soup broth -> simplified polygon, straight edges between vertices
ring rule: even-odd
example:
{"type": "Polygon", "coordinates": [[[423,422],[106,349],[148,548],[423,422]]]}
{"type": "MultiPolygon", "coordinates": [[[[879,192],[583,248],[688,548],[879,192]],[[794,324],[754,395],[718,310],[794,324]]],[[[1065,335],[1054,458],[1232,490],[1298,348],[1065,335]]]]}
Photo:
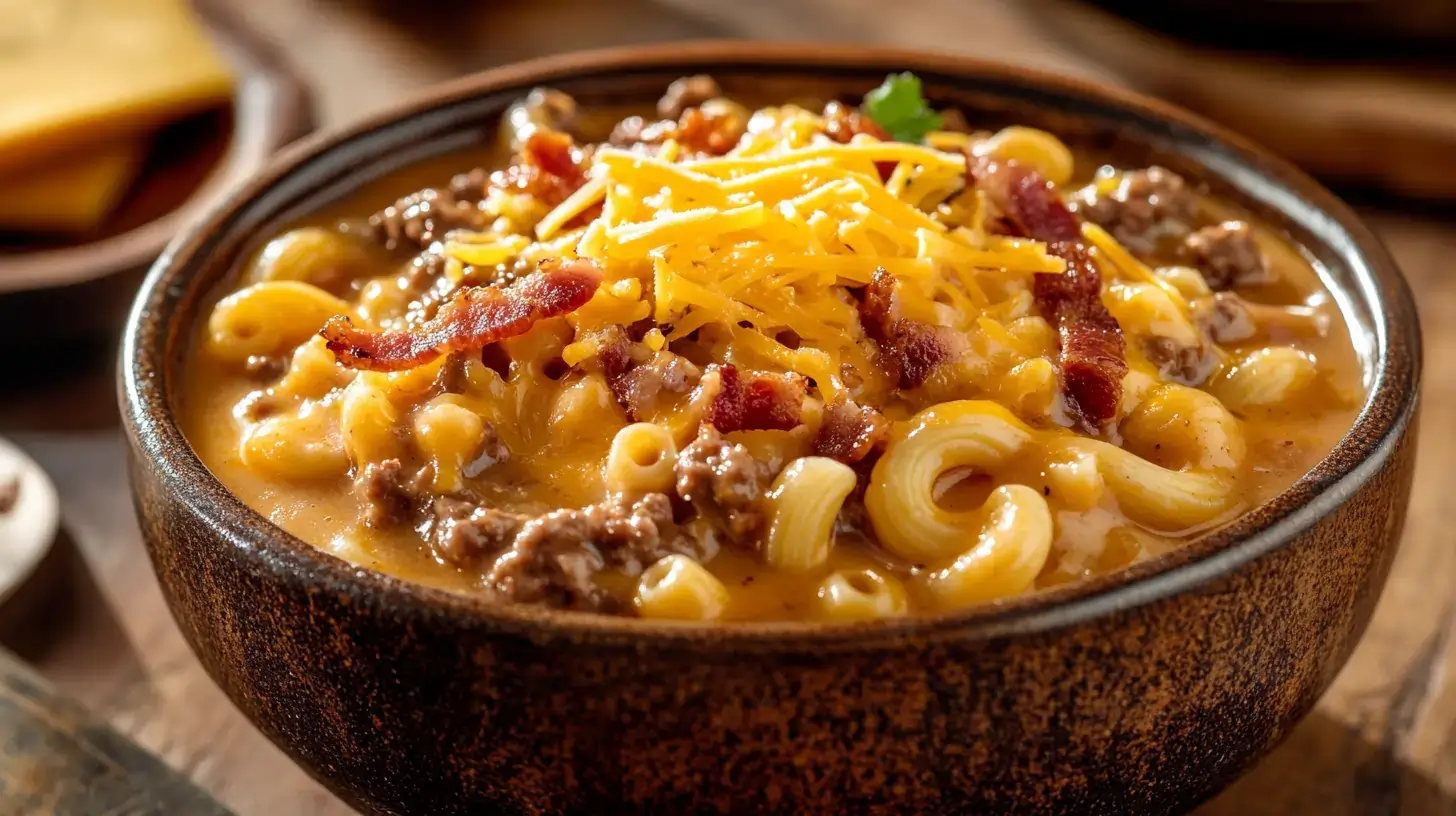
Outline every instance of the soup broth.
{"type": "Polygon", "coordinates": [[[184,369],[183,428],[202,460],[241,499],[287,531],[345,560],[418,582],[506,602],[672,619],[863,619],[943,612],[1116,570],[1214,530],[1281,492],[1328,452],[1353,422],[1364,393],[1349,333],[1307,254],[1282,235],[1164,168],[1114,168],[1030,127],[981,132],[925,105],[912,78],[894,76],[860,106],[742,108],[702,76],[676,82],[653,115],[580,116],[569,96],[540,90],[509,110],[497,148],[433,159],[378,180],[270,240],[220,292],[184,369]]]}

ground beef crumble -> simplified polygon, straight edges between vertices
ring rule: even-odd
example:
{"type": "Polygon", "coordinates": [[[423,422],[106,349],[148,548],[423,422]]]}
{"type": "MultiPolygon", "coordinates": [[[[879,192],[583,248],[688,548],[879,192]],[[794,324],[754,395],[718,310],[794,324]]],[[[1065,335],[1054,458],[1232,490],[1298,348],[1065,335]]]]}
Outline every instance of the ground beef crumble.
{"type": "Polygon", "coordinates": [[[474,501],[443,497],[435,500],[428,542],[438,557],[465,570],[485,569],[482,584],[488,594],[502,601],[602,612],[623,612],[616,598],[599,585],[595,576],[608,569],[634,577],[667,554],[683,554],[700,560],[704,554],[699,542],[675,523],[672,498],[660,492],[634,498],[617,495],[587,507],[563,509],[536,516],[488,507],[474,501]]]}
{"type": "Polygon", "coordinates": [[[1165,379],[1195,388],[1204,383],[1217,367],[1219,361],[1207,344],[1187,345],[1167,337],[1154,336],[1144,339],[1144,351],[1149,361],[1158,367],[1161,374],[1165,379]]]}
{"type": "Polygon", "coordinates": [[[1247,303],[1234,292],[1220,292],[1208,298],[1202,298],[1194,303],[1194,316],[1199,328],[1215,342],[1221,344],[1236,344],[1247,340],[1258,334],[1258,328],[1247,303]]]}
{"type": "Polygon", "coordinates": [[[430,544],[434,552],[442,559],[461,568],[475,568],[483,557],[496,555],[508,548],[529,517],[484,506],[479,503],[445,497],[435,499],[433,510],[434,520],[431,529],[430,544]]]}
{"type": "Polygon", "coordinates": [[[423,473],[407,473],[398,459],[390,459],[379,463],[368,463],[356,480],[356,488],[364,508],[364,518],[369,527],[384,528],[410,523],[416,515],[416,504],[421,492],[423,473]]]}
{"type": "Polygon", "coordinates": [[[638,116],[627,117],[617,124],[609,138],[609,143],[615,146],[633,148],[652,153],[668,140],[678,141],[686,155],[697,157],[721,156],[736,146],[746,129],[746,121],[737,116],[717,111],[706,111],[697,107],[689,107],[678,118],[649,122],[638,116]]]}
{"type": "Polygon", "coordinates": [[[459,229],[479,230],[486,226],[486,217],[476,201],[463,198],[449,189],[427,188],[404,197],[372,216],[368,222],[374,238],[390,250],[404,248],[416,251],[425,249],[451,231],[459,229]]]}
{"type": "Polygon", "coordinates": [[[494,561],[484,579],[489,593],[510,602],[547,604],[554,607],[605,612],[618,611],[616,599],[598,585],[594,576],[607,568],[634,576],[664,556],[676,553],[695,555],[694,541],[681,533],[674,522],[671,500],[663,493],[653,493],[634,500],[619,495],[580,509],[558,510],[523,522],[506,550],[494,561]]]}
{"type": "Polygon", "coordinates": [[[697,107],[710,100],[722,96],[722,91],[718,84],[712,77],[705,75],[693,75],[680,78],[672,82],[657,103],[657,113],[661,119],[676,120],[689,108],[697,107]]]}
{"type": "Polygon", "coordinates": [[[729,442],[711,424],[705,424],[695,440],[679,452],[675,466],[677,495],[694,508],[698,514],[722,528],[734,543],[745,544],[756,540],[765,529],[768,511],[765,505],[765,494],[774,475],[768,465],[754,458],[742,445],[729,442]]]}
{"type": "Polygon", "coordinates": [[[1178,174],[1157,165],[1143,170],[1126,173],[1117,187],[1109,193],[1099,193],[1092,187],[1087,188],[1073,201],[1076,211],[1084,218],[1102,227],[1127,249],[1138,254],[1151,253],[1156,249],[1159,237],[1165,234],[1181,235],[1186,234],[1197,215],[1196,194],[1178,174]]]}
{"type": "Polygon", "coordinates": [[[1252,230],[1246,222],[1228,221],[1219,224],[1202,228],[1191,234],[1185,239],[1183,250],[1188,261],[1201,271],[1210,288],[1217,291],[1266,283],[1269,276],[1265,259],[1253,236],[1252,230]]]}

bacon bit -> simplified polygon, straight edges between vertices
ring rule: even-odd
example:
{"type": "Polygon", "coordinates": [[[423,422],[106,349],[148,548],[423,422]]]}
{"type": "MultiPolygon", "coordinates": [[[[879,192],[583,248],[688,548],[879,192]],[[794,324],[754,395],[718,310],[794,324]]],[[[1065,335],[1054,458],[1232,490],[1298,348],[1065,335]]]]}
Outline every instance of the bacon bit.
{"type": "Polygon", "coordinates": [[[489,186],[506,192],[531,195],[548,207],[556,207],[586,182],[587,157],[583,151],[575,146],[570,135],[539,128],[531,134],[522,148],[519,161],[491,174],[488,182],[489,186]]]}
{"type": "Polygon", "coordinates": [[[1033,169],[1013,162],[1001,162],[967,153],[967,182],[980,188],[997,211],[1015,227],[1020,234],[1047,243],[1059,241],[1080,241],[1082,236],[1080,222],[1057,194],[1054,186],[1033,169]]]}
{"type": "Polygon", "coordinates": [[[714,365],[709,367],[698,387],[698,393],[709,397],[706,420],[722,433],[744,430],[791,430],[800,424],[802,404],[807,388],[804,379],[798,375],[755,372],[742,375],[734,365],[714,365]]]}
{"type": "Polygon", "coordinates": [[[958,342],[951,332],[910,319],[893,317],[895,278],[883,268],[876,271],[870,284],[861,290],[859,312],[866,334],[878,347],[877,361],[887,378],[903,389],[916,388],[925,383],[938,367],[954,355],[958,342]]]}
{"type": "Polygon", "coordinates": [[[848,144],[855,136],[863,133],[882,141],[892,141],[891,136],[883,127],[857,109],[835,101],[830,101],[825,105],[823,113],[825,135],[839,144],[848,144]]]}
{"type": "MultiPolygon", "coordinates": [[[[856,135],[866,134],[880,141],[892,141],[891,135],[880,125],[857,109],[842,104],[836,101],[832,101],[826,104],[822,115],[825,121],[823,133],[832,140],[841,144],[848,144],[856,135]]],[[[896,168],[897,162],[891,161],[881,161],[874,164],[882,182],[887,181],[896,168]]]]}
{"type": "Polygon", "coordinates": [[[1115,417],[1121,398],[1123,378],[1127,372],[1125,341],[1120,327],[1101,301],[1101,279],[1082,239],[1080,223],[1051,185],[1034,170],[1012,162],[997,162],[983,156],[968,155],[968,181],[977,184],[1000,214],[1023,235],[1047,244],[1049,252],[1067,261],[1067,272],[1060,274],[1036,273],[1032,292],[1043,314],[1057,324],[1061,343],[1062,385],[1074,412],[1095,427],[1115,417]]]}
{"type": "Polygon", "coordinates": [[[1067,261],[1066,273],[1037,273],[1034,278],[1033,295],[1043,314],[1057,324],[1061,343],[1061,364],[1064,390],[1075,414],[1079,414],[1095,427],[1115,417],[1121,399],[1123,378],[1127,372],[1124,337],[1120,327],[1101,301],[1101,279],[1085,247],[1079,242],[1055,242],[1048,245],[1048,250],[1067,261]]]}
{"type": "Polygon", "coordinates": [[[339,363],[349,368],[377,371],[396,371],[414,368],[447,353],[481,349],[504,338],[522,335],[540,320],[567,314],[587,303],[601,283],[602,271],[595,263],[583,260],[565,261],[543,260],[538,270],[508,288],[472,287],[461,289],[430,319],[409,330],[374,332],[354,328],[347,316],[337,315],[331,318],[320,332],[339,363]]]}
{"type": "Polygon", "coordinates": [[[637,346],[639,358],[633,356],[634,342],[628,332],[620,326],[610,326],[590,335],[596,346],[596,363],[618,402],[631,421],[638,421],[651,413],[664,393],[684,394],[692,390],[701,379],[701,370],[687,359],[664,349],[653,353],[645,351],[645,346],[637,346]],[[642,353],[650,354],[647,360],[639,360],[642,353]]]}
{"type": "Polygon", "coordinates": [[[841,395],[825,406],[823,420],[813,445],[814,455],[832,458],[847,464],[852,464],[861,461],[880,445],[888,432],[889,424],[885,417],[872,407],[859,405],[841,395]]]}
{"type": "Polygon", "coordinates": [[[699,157],[724,155],[736,146],[744,131],[744,123],[730,115],[703,112],[699,107],[686,108],[676,121],[666,119],[650,123],[638,116],[627,117],[617,124],[609,138],[610,144],[627,147],[642,145],[656,147],[670,139],[678,141],[686,153],[699,157]]]}

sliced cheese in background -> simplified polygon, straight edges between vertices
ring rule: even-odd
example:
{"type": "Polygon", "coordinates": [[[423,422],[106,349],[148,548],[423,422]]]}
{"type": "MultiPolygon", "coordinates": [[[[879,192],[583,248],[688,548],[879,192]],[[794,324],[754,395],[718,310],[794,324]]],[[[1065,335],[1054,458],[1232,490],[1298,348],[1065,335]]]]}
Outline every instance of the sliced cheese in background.
{"type": "Polygon", "coordinates": [[[161,124],[220,103],[230,96],[234,79],[184,0],[0,0],[0,178],[88,148],[98,149],[156,129],[161,124]]]}
{"type": "Polygon", "coordinates": [[[135,139],[70,157],[53,160],[35,169],[0,174],[0,230],[83,231],[97,227],[119,202],[130,185],[146,156],[148,145],[145,139],[135,139]]]}

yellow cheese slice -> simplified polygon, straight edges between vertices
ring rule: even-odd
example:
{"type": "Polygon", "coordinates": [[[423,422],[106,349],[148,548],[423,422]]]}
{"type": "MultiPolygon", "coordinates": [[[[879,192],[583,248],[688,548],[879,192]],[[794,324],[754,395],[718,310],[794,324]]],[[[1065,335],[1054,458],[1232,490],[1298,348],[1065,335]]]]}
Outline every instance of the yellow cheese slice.
{"type": "Polygon", "coordinates": [[[115,207],[134,178],[146,154],[147,141],[136,139],[72,158],[54,160],[39,168],[18,173],[0,174],[0,229],[47,231],[82,231],[97,227],[115,207]]]}
{"type": "Polygon", "coordinates": [[[78,0],[35,2],[0,0],[0,101],[0,174],[155,129],[162,123],[219,103],[230,96],[233,81],[229,70],[183,0],[78,0]]]}

